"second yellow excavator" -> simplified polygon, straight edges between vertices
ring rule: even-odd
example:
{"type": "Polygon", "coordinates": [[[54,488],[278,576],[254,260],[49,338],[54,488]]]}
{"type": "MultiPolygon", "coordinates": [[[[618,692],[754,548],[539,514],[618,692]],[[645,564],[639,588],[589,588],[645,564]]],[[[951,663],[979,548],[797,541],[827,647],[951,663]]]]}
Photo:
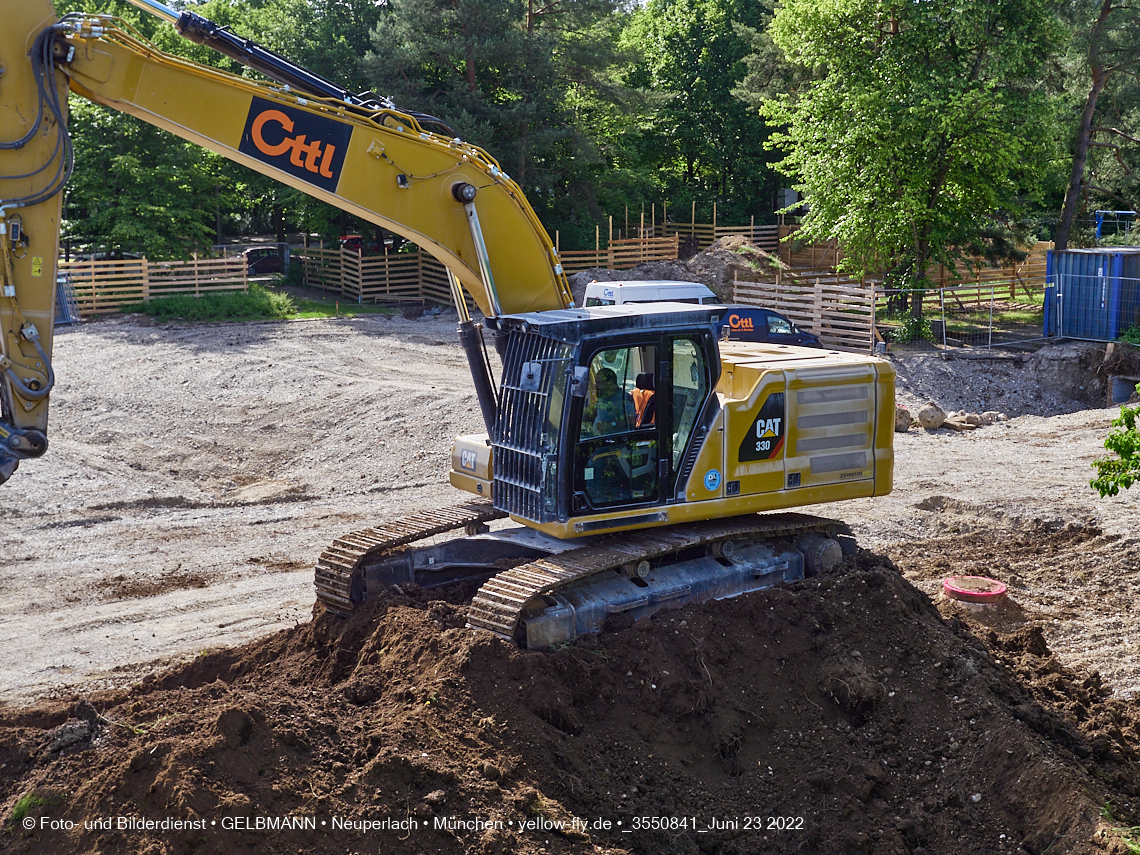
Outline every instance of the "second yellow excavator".
{"type": "Polygon", "coordinates": [[[841,522],[787,512],[788,508],[889,493],[893,469],[894,371],[888,362],[869,356],[817,349],[718,341],[715,331],[726,307],[667,303],[575,308],[553,245],[519,188],[488,154],[455,136],[440,119],[403,110],[371,93],[356,95],[193,13],[175,11],[154,0],[130,0],[167,21],[186,37],[219,50],[270,78],[268,83],[228,74],[162,53],[116,18],[85,14],[56,16],[49,0],[0,0],[0,372],[0,482],[11,475],[19,461],[45,452],[60,196],[72,163],[62,89],[139,117],[414,241],[446,265],[486,433],[456,439],[450,481],[473,498],[453,507],[415,515],[340,537],[320,556],[315,577],[318,600],[343,613],[389,585],[481,582],[468,621],[532,649],[544,649],[600,629],[614,614],[639,618],[681,603],[734,595],[814,573],[835,564],[853,542],[841,522]],[[479,306],[502,368],[496,385],[482,327],[467,314],[463,288],[479,306]]]}

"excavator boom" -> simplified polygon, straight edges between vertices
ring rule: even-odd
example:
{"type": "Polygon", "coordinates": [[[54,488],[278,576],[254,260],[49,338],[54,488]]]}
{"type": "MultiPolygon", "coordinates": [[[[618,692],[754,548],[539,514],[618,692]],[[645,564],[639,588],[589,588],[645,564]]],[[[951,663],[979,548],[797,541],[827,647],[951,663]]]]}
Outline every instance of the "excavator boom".
{"type": "MultiPolygon", "coordinates": [[[[456,137],[444,122],[420,113],[399,110],[387,98],[354,94],[195,14],[171,9],[154,0],[131,0],[173,24],[186,38],[215,48],[271,78],[269,83],[236,76],[161,52],[117,18],[73,13],[57,20],[50,0],[0,0],[0,209],[0,398],[0,484],[11,475],[19,459],[38,456],[46,450],[48,399],[53,379],[50,363],[62,190],[72,169],[72,153],[67,128],[67,89],[89,100],[135,116],[407,238],[439,259],[449,271],[456,301],[465,315],[460,289],[465,288],[485,315],[564,308],[572,303],[552,242],[520,189],[487,152],[456,137]]],[[[486,417],[490,420],[492,395],[469,318],[462,334],[486,417]]]]}

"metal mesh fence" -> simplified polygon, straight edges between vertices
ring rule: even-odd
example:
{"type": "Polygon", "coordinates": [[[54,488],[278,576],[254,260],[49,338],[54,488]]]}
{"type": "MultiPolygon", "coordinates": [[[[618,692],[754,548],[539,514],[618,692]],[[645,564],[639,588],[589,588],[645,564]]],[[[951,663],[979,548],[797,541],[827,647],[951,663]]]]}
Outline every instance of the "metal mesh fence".
{"type": "Polygon", "coordinates": [[[876,302],[876,336],[880,350],[899,351],[930,351],[946,348],[987,348],[1032,342],[1044,338],[1046,288],[1043,281],[1034,283],[1014,280],[924,290],[882,291],[876,302]],[[916,318],[914,311],[915,302],[921,303],[921,314],[916,318]]]}

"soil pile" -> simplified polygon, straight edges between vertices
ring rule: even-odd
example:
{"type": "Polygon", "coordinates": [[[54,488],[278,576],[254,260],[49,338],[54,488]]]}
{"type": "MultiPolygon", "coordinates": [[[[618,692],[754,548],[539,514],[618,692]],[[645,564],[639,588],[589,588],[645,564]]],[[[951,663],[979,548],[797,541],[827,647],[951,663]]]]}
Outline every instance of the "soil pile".
{"type": "Polygon", "coordinates": [[[1106,398],[1105,374],[1101,370],[1104,358],[1104,346],[1082,343],[1068,343],[1041,348],[1036,352],[1016,354],[998,351],[973,359],[940,358],[938,353],[891,355],[898,374],[896,392],[898,403],[910,407],[920,407],[926,401],[936,401],[945,411],[964,410],[972,412],[999,411],[1013,417],[1029,414],[1045,416],[1073,412],[1104,405],[1106,398]]]}
{"type": "Polygon", "coordinates": [[[0,801],[6,818],[22,807],[0,845],[4,852],[126,853],[335,852],[549,853],[578,852],[687,853],[824,852],[953,854],[1125,852],[1100,813],[1111,803],[1118,825],[1140,822],[1140,701],[1111,700],[1096,675],[1072,675],[1052,657],[1039,630],[968,629],[969,614],[944,617],[887,559],[862,551],[837,572],[728,601],[688,607],[545,654],[527,653],[464,626],[463,601],[470,591],[390,593],[343,619],[326,616],[245,647],[208,655],[126,691],[34,707],[0,716],[0,801]],[[191,820],[195,827],[139,829],[138,821],[191,820]],[[120,815],[137,823],[120,830],[120,815]]]}
{"type": "Polygon", "coordinates": [[[704,250],[684,261],[655,261],[642,263],[629,270],[590,269],[573,274],[569,279],[576,306],[581,306],[586,285],[593,281],[639,281],[662,280],[700,282],[714,291],[720,302],[733,303],[734,279],[755,280],[761,275],[773,275],[779,260],[762,250],[745,237],[738,235],[730,235],[719,239],[704,250]]]}

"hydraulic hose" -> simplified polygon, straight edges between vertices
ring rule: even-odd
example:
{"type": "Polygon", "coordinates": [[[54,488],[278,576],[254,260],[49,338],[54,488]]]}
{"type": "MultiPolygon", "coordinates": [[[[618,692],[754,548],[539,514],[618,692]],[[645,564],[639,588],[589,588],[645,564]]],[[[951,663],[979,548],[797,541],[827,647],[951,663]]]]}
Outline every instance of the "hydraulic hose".
{"type": "Polygon", "coordinates": [[[42,389],[35,390],[28,387],[14,372],[9,366],[5,372],[18,395],[26,400],[35,401],[41,400],[47,397],[54,385],[55,377],[51,363],[37,337],[31,342],[45,365],[47,373],[47,381],[42,389]]]}

